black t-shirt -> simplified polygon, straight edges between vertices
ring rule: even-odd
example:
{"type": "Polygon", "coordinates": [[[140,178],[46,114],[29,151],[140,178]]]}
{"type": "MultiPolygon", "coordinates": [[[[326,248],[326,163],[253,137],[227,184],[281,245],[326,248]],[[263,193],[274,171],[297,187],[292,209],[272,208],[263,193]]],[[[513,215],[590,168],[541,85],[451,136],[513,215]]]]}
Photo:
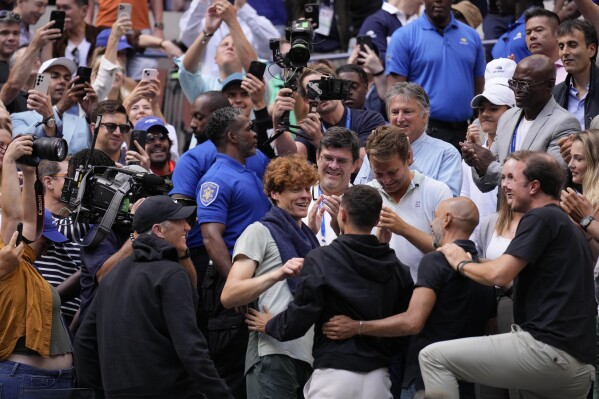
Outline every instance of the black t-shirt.
{"type": "Polygon", "coordinates": [[[8,62],[4,61],[0,61],[0,83],[6,83],[7,79],[8,81],[9,73],[9,66],[8,62]]]}
{"type": "MultiPolygon", "coordinates": [[[[421,333],[412,338],[408,351],[406,373],[404,377],[404,386],[408,386],[412,381],[416,380],[416,389],[424,389],[418,362],[418,355],[420,351],[431,343],[460,338],[484,335],[487,321],[496,316],[496,299],[494,287],[484,286],[458,274],[451,268],[443,254],[439,252],[429,252],[421,260],[418,270],[418,275],[415,288],[422,287],[433,289],[436,296],[436,302],[421,333]]],[[[458,240],[454,242],[477,259],[475,244],[469,240],[458,240]]],[[[470,396],[464,391],[460,397],[474,397],[474,392],[470,386],[470,396]]]]}
{"type": "MultiPolygon", "coordinates": [[[[10,114],[28,111],[27,104],[28,92],[20,91],[13,101],[5,105],[7,110],[10,114]]],[[[1,90],[5,83],[1,83],[0,86],[0,90],[1,90]]]]}
{"type": "MultiPolygon", "coordinates": [[[[344,107],[344,112],[340,122],[336,125],[330,125],[323,121],[322,122],[325,129],[335,126],[345,127],[356,133],[360,141],[360,146],[364,147],[368,138],[372,131],[380,126],[385,125],[386,121],[380,113],[368,110],[349,109],[348,107],[344,107]],[[350,111],[350,115],[348,118],[348,109],[350,111]]],[[[302,143],[306,146],[308,154],[308,160],[314,164],[316,161],[316,149],[308,140],[303,137],[298,136],[295,140],[302,143]]]]}
{"type": "Polygon", "coordinates": [[[524,330],[530,333],[535,339],[565,351],[582,362],[594,365],[596,361],[595,328],[595,319],[596,311],[594,293],[593,263],[590,249],[580,229],[574,225],[564,212],[557,205],[550,205],[531,210],[522,217],[514,238],[504,253],[524,259],[529,262],[514,281],[514,321],[524,330]]]}

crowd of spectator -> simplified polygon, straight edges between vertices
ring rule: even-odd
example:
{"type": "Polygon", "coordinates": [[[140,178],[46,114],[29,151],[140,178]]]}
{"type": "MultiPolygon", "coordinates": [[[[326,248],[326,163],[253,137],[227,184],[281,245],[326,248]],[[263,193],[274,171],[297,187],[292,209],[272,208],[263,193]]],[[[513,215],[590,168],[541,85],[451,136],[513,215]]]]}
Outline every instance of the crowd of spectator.
{"type": "Polygon", "coordinates": [[[51,16],[46,0],[0,0],[0,379],[0,397],[45,398],[277,398],[599,398],[596,374],[599,324],[599,70],[597,66],[599,6],[591,0],[556,1],[552,12],[537,0],[374,0],[268,0],[118,1],[57,0],[51,16]],[[187,103],[169,122],[166,75],[170,72],[187,103]],[[180,11],[179,37],[166,37],[165,10],[180,11]],[[162,195],[140,195],[132,179],[162,190],[162,195]],[[288,34],[294,20],[310,34],[288,34]],[[309,51],[318,61],[297,62],[301,52],[309,51]]]}

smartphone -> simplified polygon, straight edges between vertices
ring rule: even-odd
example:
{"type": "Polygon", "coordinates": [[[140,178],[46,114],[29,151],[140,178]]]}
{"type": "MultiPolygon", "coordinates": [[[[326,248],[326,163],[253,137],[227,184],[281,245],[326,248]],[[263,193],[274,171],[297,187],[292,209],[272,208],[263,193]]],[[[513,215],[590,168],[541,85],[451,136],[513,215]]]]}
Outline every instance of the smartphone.
{"type": "Polygon", "coordinates": [[[34,89],[44,94],[48,94],[48,90],[51,77],[52,76],[48,73],[42,73],[37,75],[34,87],[34,89]]]}
{"type": "Polygon", "coordinates": [[[76,83],[78,84],[82,83],[91,82],[91,77],[92,69],[88,67],[79,66],[77,70],[76,74],[79,78],[76,83]]]}
{"type": "Polygon", "coordinates": [[[360,47],[360,51],[366,51],[364,46],[368,46],[368,48],[372,50],[373,49],[372,38],[371,36],[367,35],[360,35],[355,39],[357,39],[357,43],[360,47]]]}
{"type": "Polygon", "coordinates": [[[130,18],[131,18],[132,12],[132,5],[129,3],[120,3],[118,4],[117,13],[117,19],[125,15],[130,18]]]}
{"type": "Polygon", "coordinates": [[[319,4],[317,3],[309,3],[304,5],[304,17],[312,22],[312,25],[313,29],[317,29],[319,25],[319,4]]]}
{"type": "Polygon", "coordinates": [[[264,73],[266,68],[266,64],[262,62],[256,61],[252,61],[248,70],[248,73],[251,74],[261,80],[263,79],[264,73]]]}
{"type": "Polygon", "coordinates": [[[158,71],[157,69],[147,68],[142,70],[142,80],[158,79],[158,71]]]}
{"type": "Polygon", "coordinates": [[[128,150],[138,152],[138,150],[136,146],[135,145],[134,141],[137,141],[142,148],[145,148],[147,136],[147,131],[141,130],[133,130],[131,137],[129,146],[128,150]]]}
{"type": "Polygon", "coordinates": [[[17,239],[16,242],[16,246],[19,246],[23,239],[23,223],[18,223],[16,229],[16,230],[18,233],[17,239]]]}
{"type": "Polygon", "coordinates": [[[66,14],[64,11],[52,10],[50,16],[50,20],[55,22],[54,25],[50,28],[55,29],[60,29],[61,33],[65,32],[64,31],[64,26],[66,14]]]}

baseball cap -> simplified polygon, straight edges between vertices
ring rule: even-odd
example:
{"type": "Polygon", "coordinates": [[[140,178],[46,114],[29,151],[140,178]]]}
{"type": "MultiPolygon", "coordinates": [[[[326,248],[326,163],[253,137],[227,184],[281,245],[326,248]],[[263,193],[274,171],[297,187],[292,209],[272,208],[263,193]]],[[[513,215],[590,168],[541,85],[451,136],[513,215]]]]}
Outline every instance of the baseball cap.
{"type": "Polygon", "coordinates": [[[45,209],[44,214],[44,226],[43,230],[42,235],[49,240],[56,243],[63,243],[69,241],[68,238],[58,231],[57,227],[53,219],[52,214],[49,210],[45,209]]]}
{"type": "MultiPolygon", "coordinates": [[[[111,31],[111,29],[104,29],[97,35],[96,40],[96,47],[106,47],[111,31]]],[[[117,51],[132,50],[133,48],[129,43],[125,35],[123,35],[119,40],[118,44],[117,51]]]]}
{"type": "Polygon", "coordinates": [[[466,20],[468,24],[472,27],[476,29],[482,22],[483,18],[481,13],[478,7],[471,2],[466,0],[463,0],[458,3],[452,4],[451,8],[461,13],[466,20]]]}
{"type": "Polygon", "coordinates": [[[485,90],[487,85],[491,85],[496,83],[505,84],[507,85],[507,81],[512,78],[515,71],[517,65],[515,61],[507,58],[499,58],[489,62],[486,66],[485,75],[485,90]]]}
{"type": "Polygon", "coordinates": [[[66,68],[73,75],[76,73],[77,67],[75,63],[71,60],[65,57],[58,57],[60,58],[55,58],[45,61],[40,67],[38,73],[43,73],[51,67],[56,66],[62,66],[66,68]]]}
{"type": "Polygon", "coordinates": [[[225,91],[225,89],[234,84],[241,84],[242,81],[245,75],[241,73],[237,72],[239,73],[234,73],[228,76],[227,77],[223,82],[221,91],[225,91]]]}
{"type": "Polygon", "coordinates": [[[166,127],[165,122],[161,119],[154,116],[148,116],[141,119],[137,122],[135,126],[135,130],[139,130],[148,131],[151,129],[154,131],[158,131],[162,132],[168,136],[168,131],[166,127]]]}
{"type": "Polygon", "coordinates": [[[486,85],[483,93],[476,96],[472,99],[471,104],[471,108],[477,108],[481,103],[485,99],[493,104],[498,105],[507,105],[511,107],[515,107],[515,96],[513,91],[509,87],[506,82],[505,84],[495,83],[497,84],[486,85]]]}
{"type": "Polygon", "coordinates": [[[143,201],[134,214],[132,227],[135,232],[142,233],[150,230],[153,225],[164,222],[168,220],[181,220],[186,219],[193,215],[196,211],[196,206],[184,206],[171,197],[164,195],[150,197],[143,201]]]}

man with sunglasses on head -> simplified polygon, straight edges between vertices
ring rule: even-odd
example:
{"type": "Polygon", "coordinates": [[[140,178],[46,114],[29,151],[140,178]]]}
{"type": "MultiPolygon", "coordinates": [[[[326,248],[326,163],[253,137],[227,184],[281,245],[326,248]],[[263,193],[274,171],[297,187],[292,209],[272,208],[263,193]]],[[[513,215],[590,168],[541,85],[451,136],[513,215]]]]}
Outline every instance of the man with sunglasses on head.
{"type": "Polygon", "coordinates": [[[553,60],[543,55],[532,55],[519,62],[516,68],[512,79],[508,80],[508,85],[515,93],[516,106],[505,112],[499,120],[497,128],[498,134],[490,149],[486,149],[479,144],[468,142],[461,143],[462,156],[466,163],[475,169],[472,176],[474,182],[482,192],[489,192],[499,184],[501,172],[501,166],[508,155],[519,150],[541,151],[546,152],[555,158],[566,171],[567,167],[560,153],[559,139],[581,130],[580,124],[576,118],[557,103],[551,94],[555,81],[555,70],[553,60]]]}
{"type": "Polygon", "coordinates": [[[168,136],[168,131],[164,121],[154,116],[149,116],[143,118],[136,123],[135,130],[142,130],[147,132],[145,150],[149,157],[149,167],[151,172],[166,179],[171,179],[175,167],[175,163],[171,158],[171,154],[170,149],[173,144],[171,139],[168,136]]]}
{"type": "Polygon", "coordinates": [[[34,89],[29,91],[27,102],[28,111],[11,114],[11,119],[13,127],[13,137],[23,134],[29,134],[33,133],[38,137],[61,137],[67,141],[69,154],[73,154],[83,149],[88,148],[91,141],[91,134],[85,117],[72,114],[65,112],[74,105],[79,104],[84,112],[89,115],[97,100],[97,96],[90,83],[79,83],[73,84],[73,76],[76,72],[76,66],[73,61],[63,57],[46,60],[40,67],[39,74],[49,74],[49,81],[47,93],[34,89]]]}

